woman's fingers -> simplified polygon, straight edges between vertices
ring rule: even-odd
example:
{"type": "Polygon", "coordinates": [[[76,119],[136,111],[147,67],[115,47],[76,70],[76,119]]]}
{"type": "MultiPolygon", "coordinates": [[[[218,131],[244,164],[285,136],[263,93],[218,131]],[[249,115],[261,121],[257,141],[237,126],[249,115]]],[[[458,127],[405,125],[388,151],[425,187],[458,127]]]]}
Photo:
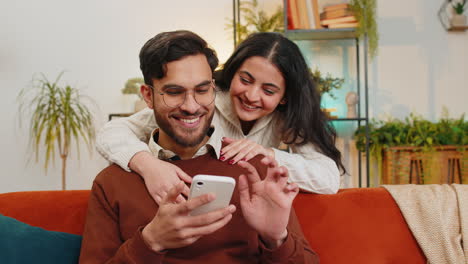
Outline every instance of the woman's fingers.
{"type": "Polygon", "coordinates": [[[230,163],[228,164],[235,164],[242,160],[247,161],[251,159],[259,154],[262,154],[266,156],[270,155],[267,149],[260,145],[250,140],[246,139],[241,139],[239,140],[232,141],[229,145],[224,147],[221,151],[220,161],[225,161],[230,163]]]}
{"type": "Polygon", "coordinates": [[[221,153],[220,160],[224,161],[228,161],[229,160],[236,154],[237,154],[242,147],[245,142],[244,139],[239,139],[241,140],[237,140],[230,143],[228,145],[221,149],[221,153]]]}

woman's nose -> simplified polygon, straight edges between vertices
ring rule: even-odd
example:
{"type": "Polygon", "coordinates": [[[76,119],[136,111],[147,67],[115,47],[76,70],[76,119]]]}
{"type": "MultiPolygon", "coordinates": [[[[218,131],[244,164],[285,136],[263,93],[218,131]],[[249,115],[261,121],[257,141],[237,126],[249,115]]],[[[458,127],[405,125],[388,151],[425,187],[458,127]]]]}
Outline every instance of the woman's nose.
{"type": "Polygon", "coordinates": [[[251,102],[255,102],[259,100],[260,96],[260,88],[256,86],[254,86],[250,88],[246,91],[246,99],[250,101],[251,102]]]}

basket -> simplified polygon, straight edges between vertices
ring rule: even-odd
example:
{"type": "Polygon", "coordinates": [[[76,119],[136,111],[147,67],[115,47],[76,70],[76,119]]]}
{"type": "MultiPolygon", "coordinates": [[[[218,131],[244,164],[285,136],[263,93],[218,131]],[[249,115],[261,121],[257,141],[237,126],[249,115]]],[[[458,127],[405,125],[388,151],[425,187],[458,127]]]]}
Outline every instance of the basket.
{"type": "Polygon", "coordinates": [[[418,147],[391,147],[384,150],[383,155],[381,184],[443,184],[458,183],[462,184],[468,181],[468,157],[467,152],[468,146],[440,146],[428,151],[423,151],[423,149],[418,147]]]}

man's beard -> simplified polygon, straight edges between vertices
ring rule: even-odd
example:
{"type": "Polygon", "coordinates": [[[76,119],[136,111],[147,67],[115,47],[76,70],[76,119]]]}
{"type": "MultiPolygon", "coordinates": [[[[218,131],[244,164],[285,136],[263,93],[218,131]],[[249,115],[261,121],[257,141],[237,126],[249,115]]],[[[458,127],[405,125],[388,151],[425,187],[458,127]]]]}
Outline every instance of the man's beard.
{"type": "MultiPolygon", "coordinates": [[[[178,129],[183,131],[185,136],[178,135],[171,125],[168,121],[169,120],[162,117],[157,113],[156,109],[154,109],[154,113],[157,125],[163,131],[172,139],[179,145],[183,147],[194,147],[200,144],[205,138],[211,126],[211,124],[214,114],[214,110],[211,115],[207,120],[201,130],[185,129],[179,126],[178,129]],[[196,130],[201,132],[199,134],[195,134],[196,130]]],[[[199,116],[201,114],[197,113],[190,115],[186,115],[187,118],[199,116]]]]}

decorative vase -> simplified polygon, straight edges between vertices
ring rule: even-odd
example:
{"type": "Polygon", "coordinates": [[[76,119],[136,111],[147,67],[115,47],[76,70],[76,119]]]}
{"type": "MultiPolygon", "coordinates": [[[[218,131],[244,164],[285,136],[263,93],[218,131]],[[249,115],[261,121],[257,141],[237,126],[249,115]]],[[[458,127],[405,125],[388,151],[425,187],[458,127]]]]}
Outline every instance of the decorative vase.
{"type": "Polygon", "coordinates": [[[140,99],[135,102],[134,111],[135,113],[138,112],[146,107],[147,107],[146,102],[142,99],[140,99]]]}
{"type": "Polygon", "coordinates": [[[451,25],[454,27],[461,27],[466,26],[467,18],[465,15],[461,14],[455,14],[451,19],[451,25]]]}
{"type": "Polygon", "coordinates": [[[348,92],[345,99],[347,106],[347,118],[357,118],[357,111],[356,106],[359,100],[359,98],[356,92],[352,91],[348,92]]]}

